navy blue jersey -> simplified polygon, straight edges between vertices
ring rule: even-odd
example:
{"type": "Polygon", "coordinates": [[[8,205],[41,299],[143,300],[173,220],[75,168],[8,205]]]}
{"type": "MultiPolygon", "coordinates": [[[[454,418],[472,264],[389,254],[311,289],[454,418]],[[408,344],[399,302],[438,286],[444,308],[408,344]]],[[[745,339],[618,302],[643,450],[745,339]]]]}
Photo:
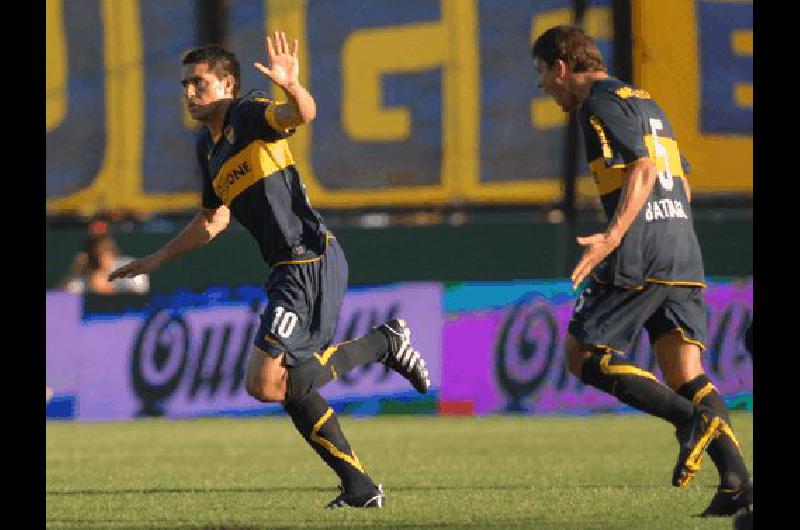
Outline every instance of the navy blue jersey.
{"type": "Polygon", "coordinates": [[[275,104],[264,92],[252,91],[243,97],[233,100],[227,111],[220,139],[215,145],[207,128],[201,134],[197,144],[197,154],[203,177],[202,206],[212,210],[223,204],[229,207],[234,218],[253,235],[266,262],[272,266],[280,262],[314,257],[324,252],[327,231],[318,212],[312,208],[286,140],[294,131],[279,129],[274,118],[275,104]]]}
{"type": "Polygon", "coordinates": [[[649,157],[657,167],[658,178],[645,204],[625,235],[620,245],[597,270],[596,276],[601,281],[610,281],[619,287],[638,288],[649,282],[673,285],[705,286],[702,256],[693,227],[692,213],[683,183],[689,170],[687,161],[681,156],[673,130],[664,113],[648,93],[610,77],[593,83],[589,96],[581,105],[578,116],[585,142],[587,159],[596,181],[602,204],[609,221],[613,218],[618,206],[626,172],[625,166],[640,158],[649,157]]]}

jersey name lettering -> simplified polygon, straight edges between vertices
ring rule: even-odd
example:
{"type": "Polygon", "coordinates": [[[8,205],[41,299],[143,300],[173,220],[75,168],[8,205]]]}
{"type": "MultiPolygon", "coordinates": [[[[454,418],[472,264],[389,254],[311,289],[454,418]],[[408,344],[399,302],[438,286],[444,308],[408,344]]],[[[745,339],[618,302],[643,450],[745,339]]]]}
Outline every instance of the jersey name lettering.
{"type": "Polygon", "coordinates": [[[649,222],[656,220],[670,218],[679,218],[688,219],[683,204],[680,200],[662,199],[657,201],[650,201],[646,203],[645,220],[649,222]]]}

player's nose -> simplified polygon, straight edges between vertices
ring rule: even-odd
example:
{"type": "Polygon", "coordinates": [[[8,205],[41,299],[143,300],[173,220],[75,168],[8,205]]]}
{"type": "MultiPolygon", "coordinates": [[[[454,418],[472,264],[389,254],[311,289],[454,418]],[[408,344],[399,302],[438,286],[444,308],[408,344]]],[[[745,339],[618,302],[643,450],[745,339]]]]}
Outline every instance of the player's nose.
{"type": "Polygon", "coordinates": [[[187,100],[192,98],[196,96],[196,91],[194,86],[192,83],[188,83],[183,86],[183,92],[184,96],[187,100]]]}

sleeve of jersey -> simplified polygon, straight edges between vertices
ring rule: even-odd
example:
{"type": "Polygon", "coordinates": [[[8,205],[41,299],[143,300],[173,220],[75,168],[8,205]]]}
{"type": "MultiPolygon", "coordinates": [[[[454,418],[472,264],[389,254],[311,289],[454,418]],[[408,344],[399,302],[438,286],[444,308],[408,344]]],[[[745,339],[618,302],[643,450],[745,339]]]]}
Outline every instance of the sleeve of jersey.
{"type": "Polygon", "coordinates": [[[618,102],[609,99],[593,98],[585,110],[588,115],[589,123],[600,141],[603,157],[607,166],[611,167],[615,160],[621,159],[625,165],[641,158],[650,156],[644,140],[644,134],[641,128],[637,117],[618,102]]]}
{"type": "Polygon", "coordinates": [[[278,125],[275,114],[277,107],[280,103],[266,98],[254,98],[248,102],[248,112],[256,113],[256,125],[255,130],[257,134],[262,135],[268,140],[273,141],[288,138],[295,132],[295,128],[284,128],[278,125]]]}
{"type": "Polygon", "coordinates": [[[197,150],[197,159],[202,181],[202,207],[205,209],[216,209],[222,205],[222,201],[216,194],[213,189],[210,176],[208,172],[207,157],[205,153],[205,149],[202,148],[200,143],[198,143],[197,150]]]}

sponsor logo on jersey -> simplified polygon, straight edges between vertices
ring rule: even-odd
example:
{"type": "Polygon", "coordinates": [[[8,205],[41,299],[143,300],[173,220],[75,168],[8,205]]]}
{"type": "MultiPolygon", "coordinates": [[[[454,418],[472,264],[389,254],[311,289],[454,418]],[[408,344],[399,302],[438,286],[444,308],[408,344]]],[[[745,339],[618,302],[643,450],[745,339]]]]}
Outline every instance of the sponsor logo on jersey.
{"type": "Polygon", "coordinates": [[[252,170],[249,161],[243,161],[240,165],[233,168],[220,178],[215,179],[215,186],[217,193],[220,197],[224,197],[230,187],[242,177],[246,175],[252,170]]]}

